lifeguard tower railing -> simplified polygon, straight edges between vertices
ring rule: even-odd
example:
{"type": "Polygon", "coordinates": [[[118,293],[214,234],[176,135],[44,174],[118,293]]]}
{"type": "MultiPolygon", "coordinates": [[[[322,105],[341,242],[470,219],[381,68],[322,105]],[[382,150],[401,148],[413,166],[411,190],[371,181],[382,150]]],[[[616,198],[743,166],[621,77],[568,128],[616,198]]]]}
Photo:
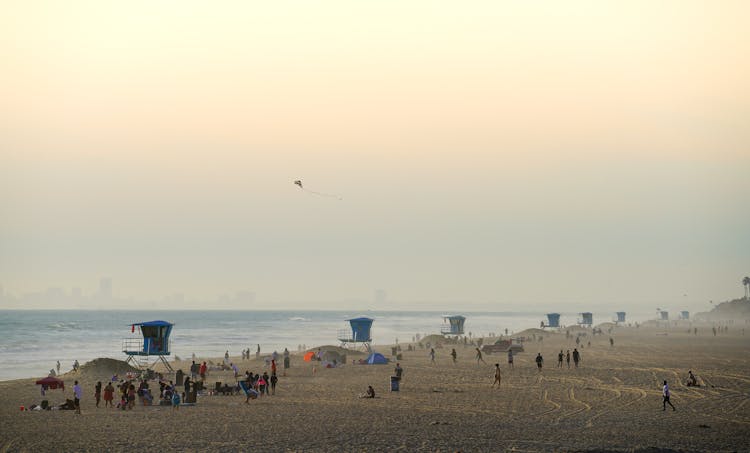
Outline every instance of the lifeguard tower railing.
{"type": "Polygon", "coordinates": [[[464,335],[464,325],[466,318],[462,316],[458,315],[447,315],[443,317],[445,322],[440,326],[440,330],[439,330],[442,335],[464,335]]]}
{"type": "Polygon", "coordinates": [[[149,351],[154,351],[160,349],[163,351],[171,351],[171,339],[167,339],[165,344],[166,348],[155,348],[153,342],[152,338],[127,338],[122,340],[122,351],[128,355],[146,356],[157,355],[162,355],[169,354],[169,352],[153,352],[149,353],[149,351]]]}
{"type": "Polygon", "coordinates": [[[351,329],[341,329],[337,331],[337,339],[342,342],[346,343],[369,342],[371,341],[371,338],[357,338],[357,333],[352,331],[351,329]]]}

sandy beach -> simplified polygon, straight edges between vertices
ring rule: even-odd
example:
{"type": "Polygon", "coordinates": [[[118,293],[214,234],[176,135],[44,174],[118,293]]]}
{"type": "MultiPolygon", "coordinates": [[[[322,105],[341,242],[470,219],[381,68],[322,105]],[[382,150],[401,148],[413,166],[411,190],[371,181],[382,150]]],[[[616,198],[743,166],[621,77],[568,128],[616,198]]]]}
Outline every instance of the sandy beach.
{"type": "MultiPolygon", "coordinates": [[[[725,334],[713,335],[708,327],[699,328],[698,335],[688,334],[686,328],[620,327],[613,331],[614,347],[606,334],[583,339],[581,367],[557,368],[557,352],[575,347],[575,342],[561,334],[547,333],[542,341],[525,342],[525,351],[516,356],[515,369],[509,369],[506,354],[485,355],[486,364],[477,364],[473,347],[457,345],[458,363],[452,364],[449,344],[437,349],[436,364],[431,364],[426,349],[403,352],[404,377],[399,392],[388,392],[395,362],[377,366],[351,365],[351,360],[362,356],[350,354],[347,365],[336,369],[315,368],[294,353],[288,377],[281,377],[276,395],[245,403],[244,396],[202,396],[195,407],[170,408],[137,406],[132,412],[94,407],[94,382],[111,378],[104,370],[81,370],[78,376],[64,375],[66,390],[49,391],[47,398],[54,405],[71,396],[74,378],[83,382],[82,415],[68,411],[19,411],[19,407],[41,402],[38,386],[30,379],[0,382],[0,451],[394,451],[750,451],[750,337],[738,325],[725,334]],[[661,382],[669,381],[676,411],[662,411],[661,382]],[[501,389],[490,388],[495,362],[502,364],[501,389]],[[702,386],[695,388],[685,386],[688,369],[692,369],[702,386]],[[377,392],[377,399],[357,398],[371,384],[377,392]],[[541,351],[545,361],[541,374],[532,359],[541,351]]],[[[244,370],[264,371],[262,360],[233,358],[244,370]]],[[[206,383],[235,382],[230,372],[211,372],[206,383]]],[[[180,362],[174,367],[188,370],[188,362],[180,362]]],[[[375,348],[390,357],[390,347],[375,348]]]]}

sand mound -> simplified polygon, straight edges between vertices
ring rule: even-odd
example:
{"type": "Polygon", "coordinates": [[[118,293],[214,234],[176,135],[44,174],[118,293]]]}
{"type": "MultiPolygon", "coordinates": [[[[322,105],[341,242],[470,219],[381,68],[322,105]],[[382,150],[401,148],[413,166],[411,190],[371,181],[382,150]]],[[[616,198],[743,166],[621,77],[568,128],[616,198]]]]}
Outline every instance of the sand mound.
{"type": "Polygon", "coordinates": [[[425,337],[420,340],[420,342],[424,344],[428,343],[435,344],[439,344],[446,343],[446,338],[441,335],[433,334],[425,337]]]}
{"type": "MultiPolygon", "coordinates": [[[[349,349],[332,345],[325,345],[319,347],[321,351],[323,352],[327,352],[329,351],[337,353],[340,355],[347,355],[351,356],[358,355],[362,355],[367,354],[361,350],[349,349]]],[[[317,352],[318,347],[317,347],[307,350],[310,351],[317,352]]]]}
{"type": "Polygon", "coordinates": [[[571,325],[573,326],[566,327],[565,330],[572,332],[578,331],[580,332],[584,332],[590,330],[586,327],[585,327],[578,325],[571,325]]]}
{"type": "Polygon", "coordinates": [[[95,376],[93,377],[110,376],[116,374],[124,374],[128,372],[137,372],[138,370],[124,361],[108,358],[97,358],[81,366],[80,373],[83,376],[95,376]]]}
{"type": "Polygon", "coordinates": [[[515,337],[530,337],[534,335],[541,336],[548,336],[552,334],[554,332],[550,332],[537,328],[531,328],[522,331],[512,335],[515,337]]]}

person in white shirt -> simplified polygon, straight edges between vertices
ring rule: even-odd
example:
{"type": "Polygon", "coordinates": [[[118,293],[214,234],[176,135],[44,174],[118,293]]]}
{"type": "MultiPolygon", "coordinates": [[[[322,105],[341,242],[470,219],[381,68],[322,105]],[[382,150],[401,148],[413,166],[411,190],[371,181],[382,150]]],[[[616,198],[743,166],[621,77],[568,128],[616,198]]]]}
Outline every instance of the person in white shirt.
{"type": "Polygon", "coordinates": [[[666,409],[666,405],[669,404],[672,408],[674,412],[676,409],[670,401],[670,393],[668,385],[666,380],[664,381],[663,390],[663,411],[667,410],[666,409]]]}

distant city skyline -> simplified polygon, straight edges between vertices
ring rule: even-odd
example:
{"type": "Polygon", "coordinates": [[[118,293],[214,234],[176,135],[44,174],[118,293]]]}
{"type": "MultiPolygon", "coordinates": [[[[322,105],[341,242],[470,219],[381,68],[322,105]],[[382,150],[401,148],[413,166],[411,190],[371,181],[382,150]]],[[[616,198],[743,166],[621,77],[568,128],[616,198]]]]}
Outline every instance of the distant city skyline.
{"type": "Polygon", "coordinates": [[[551,300],[538,302],[529,306],[527,301],[417,300],[391,299],[384,288],[375,288],[368,299],[365,291],[360,295],[337,299],[286,300],[269,295],[265,298],[257,296],[255,291],[245,289],[223,292],[213,296],[198,297],[178,290],[167,294],[134,296],[125,292],[120,294],[113,290],[113,278],[99,278],[98,285],[87,291],[79,286],[70,287],[52,286],[34,291],[9,292],[0,284],[0,309],[109,309],[113,310],[132,309],[162,310],[183,309],[205,309],[208,303],[212,308],[226,310],[283,310],[312,309],[330,310],[351,309],[355,311],[382,310],[442,310],[453,313],[464,311],[521,312],[558,311],[570,313],[589,310],[599,311],[620,310],[630,310],[642,313],[650,311],[671,311],[676,313],[685,309],[694,313],[711,310],[718,303],[742,297],[738,295],[704,301],[694,300],[683,294],[681,299],[672,302],[656,300],[636,303],[627,301],[612,303],[576,301],[568,302],[551,300]]]}

